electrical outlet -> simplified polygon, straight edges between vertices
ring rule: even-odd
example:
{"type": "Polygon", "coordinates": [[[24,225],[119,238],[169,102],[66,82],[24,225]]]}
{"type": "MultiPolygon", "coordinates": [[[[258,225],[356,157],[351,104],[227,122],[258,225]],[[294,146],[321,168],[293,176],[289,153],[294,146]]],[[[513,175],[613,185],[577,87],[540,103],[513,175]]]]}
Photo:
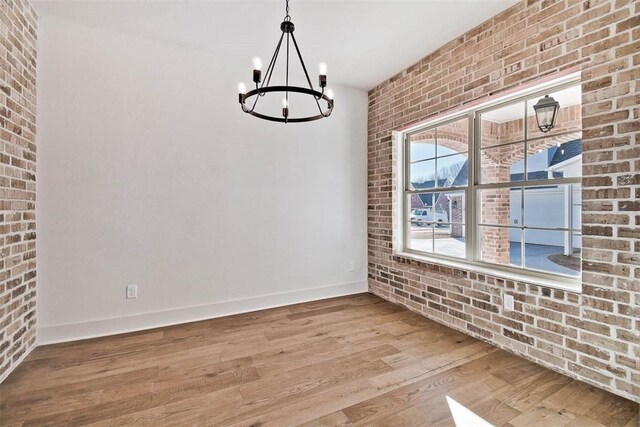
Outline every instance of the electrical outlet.
{"type": "Polygon", "coordinates": [[[503,296],[503,306],[505,310],[513,311],[514,309],[514,299],[513,295],[505,294],[503,296]]]}
{"type": "Polygon", "coordinates": [[[127,285],[126,288],[126,298],[129,299],[133,299],[137,298],[137,285],[127,285]]]}
{"type": "Polygon", "coordinates": [[[349,271],[354,271],[355,269],[355,261],[350,261],[349,264],[349,271]]]}

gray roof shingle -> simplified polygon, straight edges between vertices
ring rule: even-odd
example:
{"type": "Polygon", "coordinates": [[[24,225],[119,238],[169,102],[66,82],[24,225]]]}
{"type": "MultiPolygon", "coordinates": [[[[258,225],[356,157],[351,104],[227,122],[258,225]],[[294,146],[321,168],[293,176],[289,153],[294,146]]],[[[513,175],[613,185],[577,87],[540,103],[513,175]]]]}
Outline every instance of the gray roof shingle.
{"type": "Polygon", "coordinates": [[[580,155],[582,152],[582,141],[579,139],[571,141],[562,144],[558,147],[554,155],[549,164],[549,166],[553,166],[576,156],[580,155]]]}

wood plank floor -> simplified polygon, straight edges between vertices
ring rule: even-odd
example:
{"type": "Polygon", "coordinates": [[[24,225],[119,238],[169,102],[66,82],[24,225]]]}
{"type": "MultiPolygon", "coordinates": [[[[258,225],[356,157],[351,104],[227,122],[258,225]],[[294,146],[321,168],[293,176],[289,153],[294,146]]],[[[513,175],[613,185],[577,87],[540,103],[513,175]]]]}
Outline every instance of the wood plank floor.
{"type": "Polygon", "coordinates": [[[0,387],[0,422],[3,426],[80,425],[245,426],[402,425],[454,426],[447,397],[494,425],[524,426],[638,426],[638,404],[571,379],[445,327],[366,293],[142,332],[37,348],[0,387]]]}

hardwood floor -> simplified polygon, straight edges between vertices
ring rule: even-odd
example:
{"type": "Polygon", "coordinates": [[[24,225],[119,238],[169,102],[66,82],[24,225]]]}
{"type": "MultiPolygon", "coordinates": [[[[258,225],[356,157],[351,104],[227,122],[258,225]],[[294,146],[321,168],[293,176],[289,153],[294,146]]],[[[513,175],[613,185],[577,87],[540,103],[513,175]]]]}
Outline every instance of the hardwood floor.
{"type": "Polygon", "coordinates": [[[494,425],[527,426],[638,426],[638,404],[571,379],[445,327],[371,295],[362,294],[141,332],[37,348],[0,387],[0,423],[4,426],[59,425],[63,426],[164,425],[188,426],[267,425],[347,426],[356,425],[402,426],[407,425],[453,426],[454,422],[446,396],[494,425]]]}

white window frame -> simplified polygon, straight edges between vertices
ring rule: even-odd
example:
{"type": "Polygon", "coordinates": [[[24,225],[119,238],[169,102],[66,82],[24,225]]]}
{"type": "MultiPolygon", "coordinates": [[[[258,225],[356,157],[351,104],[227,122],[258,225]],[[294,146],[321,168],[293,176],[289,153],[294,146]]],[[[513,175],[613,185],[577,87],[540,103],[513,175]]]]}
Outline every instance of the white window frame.
{"type": "MultiPolygon", "coordinates": [[[[518,267],[496,264],[480,260],[480,247],[478,215],[479,206],[476,195],[479,190],[483,189],[572,184],[581,184],[583,177],[561,178],[528,181],[527,172],[526,142],[525,141],[524,172],[524,181],[480,184],[480,140],[481,127],[476,125],[482,113],[511,104],[524,102],[525,131],[523,141],[540,139],[540,137],[527,139],[526,126],[527,99],[533,98],[580,84],[580,74],[576,73],[535,87],[508,95],[473,107],[413,126],[402,131],[394,132],[397,154],[397,166],[399,171],[396,175],[396,217],[400,219],[396,224],[396,232],[400,238],[395,240],[394,255],[500,277],[560,289],[581,292],[582,270],[578,276],[572,276],[518,267]],[[468,152],[468,182],[466,187],[449,187],[411,190],[408,184],[410,171],[409,140],[410,135],[445,125],[466,118],[468,119],[469,129],[468,152]],[[430,252],[419,251],[408,247],[410,239],[409,194],[438,193],[446,193],[451,191],[464,192],[465,202],[465,238],[466,258],[458,258],[430,252]]],[[[518,229],[539,229],[545,227],[527,227],[523,222],[518,229]]],[[[552,136],[559,136],[565,133],[559,133],[552,136]]],[[[523,260],[526,252],[522,250],[523,260]]],[[[521,244],[525,245],[524,237],[521,244]]],[[[524,203],[523,196],[520,203],[524,203]]]]}

